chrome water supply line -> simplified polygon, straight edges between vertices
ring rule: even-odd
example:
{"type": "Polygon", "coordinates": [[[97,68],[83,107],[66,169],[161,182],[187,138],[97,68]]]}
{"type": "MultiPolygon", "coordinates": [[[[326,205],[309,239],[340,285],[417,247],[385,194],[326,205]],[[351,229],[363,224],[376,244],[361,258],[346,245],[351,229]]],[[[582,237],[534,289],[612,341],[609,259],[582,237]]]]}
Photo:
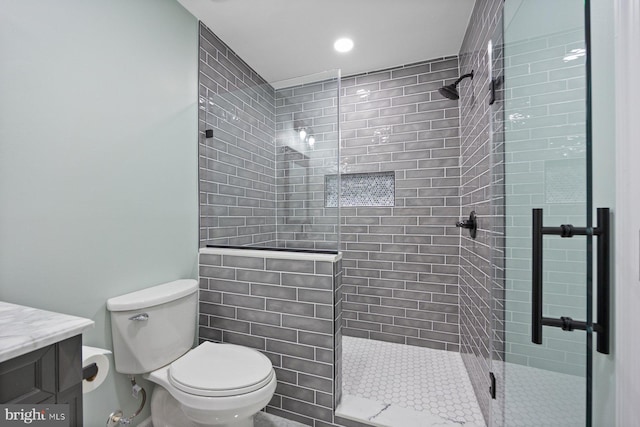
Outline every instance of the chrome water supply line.
{"type": "Polygon", "coordinates": [[[119,409],[109,415],[108,419],[106,423],[106,427],[114,427],[118,425],[129,425],[133,420],[136,417],[141,413],[145,405],[146,401],[146,393],[145,389],[137,384],[133,375],[129,376],[131,382],[132,390],[132,395],[136,400],[141,393],[142,395],[142,401],[139,407],[134,414],[129,417],[124,417],[123,411],[119,409]]]}

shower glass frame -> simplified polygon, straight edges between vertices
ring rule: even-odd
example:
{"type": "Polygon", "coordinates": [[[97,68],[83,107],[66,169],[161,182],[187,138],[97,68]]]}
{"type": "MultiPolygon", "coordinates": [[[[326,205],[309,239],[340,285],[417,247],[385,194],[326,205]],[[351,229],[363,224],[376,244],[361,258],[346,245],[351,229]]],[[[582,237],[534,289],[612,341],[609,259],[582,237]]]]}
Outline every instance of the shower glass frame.
{"type": "Polygon", "coordinates": [[[531,272],[533,265],[531,242],[532,208],[543,208],[545,228],[567,224],[592,229],[592,190],[590,40],[589,1],[569,0],[561,2],[530,0],[506,0],[496,38],[503,61],[502,75],[498,76],[497,107],[490,122],[496,131],[492,137],[492,198],[494,241],[492,248],[492,372],[497,379],[496,400],[492,401],[490,426],[530,425],[591,426],[592,410],[592,313],[593,259],[592,236],[576,236],[570,239],[553,236],[544,236],[544,299],[543,312],[546,317],[567,316],[587,323],[586,331],[544,327],[542,346],[532,343],[531,313],[532,309],[531,272]]]}
{"type": "Polygon", "coordinates": [[[340,207],[325,207],[325,175],[340,176],[339,164],[340,148],[340,70],[336,69],[282,81],[259,84],[239,82],[229,90],[219,88],[218,92],[200,96],[200,246],[324,253],[338,253],[340,246],[340,207]]]}

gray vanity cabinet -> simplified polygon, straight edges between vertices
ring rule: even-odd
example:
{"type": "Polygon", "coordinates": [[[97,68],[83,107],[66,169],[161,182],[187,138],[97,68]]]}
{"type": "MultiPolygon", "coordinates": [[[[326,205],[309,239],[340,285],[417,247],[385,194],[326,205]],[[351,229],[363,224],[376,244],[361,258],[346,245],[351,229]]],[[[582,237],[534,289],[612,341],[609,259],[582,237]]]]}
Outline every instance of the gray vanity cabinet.
{"type": "Polygon", "coordinates": [[[0,403],[63,404],[69,404],[70,426],[82,426],[82,335],[78,335],[59,342],[16,357],[0,363],[0,403]]]}

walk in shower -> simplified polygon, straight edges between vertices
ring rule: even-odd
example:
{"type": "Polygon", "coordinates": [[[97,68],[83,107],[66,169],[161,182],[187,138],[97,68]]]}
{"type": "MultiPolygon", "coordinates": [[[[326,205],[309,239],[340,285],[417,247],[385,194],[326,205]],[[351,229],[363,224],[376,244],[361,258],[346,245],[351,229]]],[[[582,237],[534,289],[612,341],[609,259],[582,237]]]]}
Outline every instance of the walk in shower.
{"type": "MultiPolygon", "coordinates": [[[[608,214],[601,210],[598,224],[592,218],[590,200],[589,81],[587,61],[588,28],[584,2],[505,1],[477,2],[453,75],[436,60],[401,68],[355,77],[356,88],[361,80],[372,94],[394,85],[394,77],[403,78],[401,97],[421,92],[416,86],[440,79],[440,87],[455,84],[459,75],[469,77],[458,84],[460,99],[452,104],[438,94],[436,85],[422,87],[429,97],[413,98],[418,108],[392,99],[390,104],[405,107],[385,137],[396,145],[390,163],[406,154],[407,166],[396,167],[396,196],[393,214],[407,207],[421,206],[416,219],[406,214],[399,220],[363,214],[349,223],[349,208],[342,207],[348,224],[344,227],[343,330],[344,379],[343,402],[337,412],[376,425],[582,426],[591,424],[591,354],[596,346],[591,330],[600,330],[598,348],[606,351],[606,319],[597,324],[591,311],[592,237],[560,231],[580,227],[589,235],[591,224],[604,234],[608,214]],[[547,235],[533,252],[532,211],[542,209],[542,218],[547,235]],[[468,218],[473,211],[479,224],[476,235],[452,227],[457,222],[468,218]],[[444,147],[459,151],[450,159],[439,157],[444,147]],[[402,263],[420,259],[421,267],[413,271],[402,263]],[[351,224],[359,240],[350,241],[351,224]],[[439,201],[445,178],[447,195],[439,201]],[[370,230],[385,230],[372,238],[370,230]],[[370,87],[377,76],[379,88],[370,87]],[[355,256],[350,250],[362,244],[355,256]]],[[[343,149],[366,144],[350,141],[348,132],[342,139],[343,149]]],[[[600,244],[608,239],[602,233],[597,239],[600,244]]]]}
{"type": "Polygon", "coordinates": [[[199,338],[247,345],[263,351],[273,362],[280,384],[266,411],[312,426],[579,426],[590,425],[592,331],[605,331],[606,322],[596,323],[591,308],[592,248],[605,230],[592,220],[590,190],[588,18],[582,1],[477,0],[459,54],[350,76],[334,71],[282,82],[266,82],[208,29],[201,25],[200,90],[200,240],[201,312],[199,338]],[[455,225],[473,217],[478,221],[474,233],[455,225]],[[542,209],[542,223],[532,228],[533,210],[542,209]]]}
{"type": "MultiPolygon", "coordinates": [[[[460,232],[456,225],[460,218],[461,170],[459,160],[461,153],[460,110],[458,101],[444,97],[438,89],[456,81],[461,73],[458,57],[447,57],[365,74],[343,78],[343,110],[341,160],[344,181],[348,174],[377,174],[380,180],[387,176],[393,185],[393,198],[371,197],[364,206],[346,198],[341,205],[343,270],[342,286],[343,344],[343,398],[337,411],[340,415],[373,423],[398,423],[402,420],[430,419],[432,425],[447,425],[454,422],[482,425],[482,416],[460,354],[459,264],[460,232]]],[[[464,95],[473,80],[466,79],[458,85],[464,95]]]]}

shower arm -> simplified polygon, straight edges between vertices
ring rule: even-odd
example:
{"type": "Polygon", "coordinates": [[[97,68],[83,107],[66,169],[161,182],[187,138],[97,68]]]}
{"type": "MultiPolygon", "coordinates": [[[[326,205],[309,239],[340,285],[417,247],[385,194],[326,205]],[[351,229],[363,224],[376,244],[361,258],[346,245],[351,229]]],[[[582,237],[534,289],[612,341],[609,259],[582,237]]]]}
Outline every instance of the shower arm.
{"type": "Polygon", "coordinates": [[[465,74],[461,76],[454,82],[454,86],[457,86],[463,79],[471,77],[469,78],[473,79],[474,75],[474,71],[473,70],[469,73],[465,74]]]}

